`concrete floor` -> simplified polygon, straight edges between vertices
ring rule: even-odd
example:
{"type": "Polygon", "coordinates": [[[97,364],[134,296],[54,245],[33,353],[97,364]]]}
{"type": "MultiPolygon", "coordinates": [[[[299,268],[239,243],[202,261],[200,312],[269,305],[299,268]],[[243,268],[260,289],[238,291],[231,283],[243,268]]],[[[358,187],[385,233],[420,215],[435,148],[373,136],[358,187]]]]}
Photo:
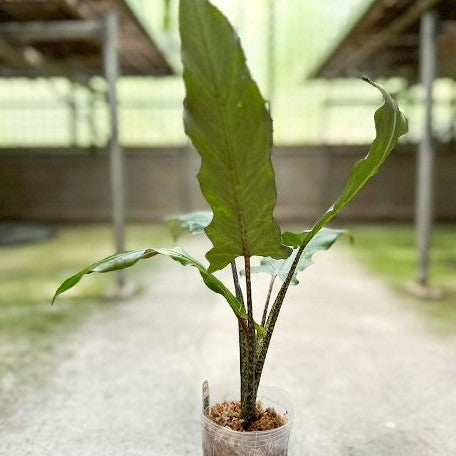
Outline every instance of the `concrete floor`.
{"type": "MultiPolygon", "coordinates": [[[[294,397],[296,416],[290,442],[290,456],[316,455],[421,456],[456,455],[456,335],[442,334],[383,284],[356,264],[345,249],[337,246],[332,252],[317,255],[315,264],[302,275],[301,284],[291,290],[278,323],[263,378],[263,384],[281,386],[294,397]]],[[[195,271],[163,259],[152,277],[153,285],[145,295],[96,315],[59,348],[57,367],[44,385],[25,394],[8,415],[0,419],[0,456],[176,456],[201,454],[199,414],[201,381],[208,378],[212,385],[237,381],[237,359],[236,321],[221,297],[203,289],[195,271]]],[[[265,294],[266,276],[261,275],[260,283],[253,293],[258,297],[265,294]]],[[[186,246],[190,252],[197,252],[197,242],[186,246]]]]}

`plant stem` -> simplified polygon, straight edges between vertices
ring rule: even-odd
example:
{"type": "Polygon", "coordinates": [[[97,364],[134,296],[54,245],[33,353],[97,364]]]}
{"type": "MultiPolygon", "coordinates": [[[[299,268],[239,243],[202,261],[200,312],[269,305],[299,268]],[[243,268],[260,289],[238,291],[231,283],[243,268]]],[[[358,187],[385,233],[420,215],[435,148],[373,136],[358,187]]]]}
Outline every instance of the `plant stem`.
{"type": "Polygon", "coordinates": [[[260,342],[257,352],[255,368],[256,391],[257,391],[262,373],[266,357],[273,332],[283,302],[301,256],[308,241],[307,239],[300,247],[293,262],[285,281],[282,285],[270,311],[265,328],[265,332],[260,342]]]}
{"type": "Polygon", "coordinates": [[[248,323],[249,329],[253,329],[253,335],[254,333],[255,328],[254,324],[253,311],[252,297],[251,282],[250,259],[250,257],[244,257],[245,261],[245,267],[246,289],[247,305],[248,323]]]}
{"type": "Polygon", "coordinates": [[[272,274],[268,292],[268,293],[265,304],[263,313],[261,325],[264,326],[266,322],[267,314],[270,300],[273,287],[275,280],[277,276],[272,274]]]}
{"type": "MultiPolygon", "coordinates": [[[[239,321],[238,324],[239,352],[240,383],[241,403],[243,398],[247,397],[248,393],[246,380],[248,373],[247,357],[248,351],[248,342],[247,338],[248,330],[245,332],[246,326],[243,327],[243,322],[239,321]]],[[[245,308],[244,300],[241,287],[239,282],[239,278],[235,260],[231,261],[231,267],[235,290],[236,297],[245,308]]]]}
{"type": "Polygon", "coordinates": [[[246,428],[255,420],[256,392],[257,388],[256,383],[256,361],[255,357],[256,353],[256,335],[253,314],[252,294],[251,285],[250,257],[244,257],[245,263],[246,291],[248,322],[247,351],[247,359],[245,375],[242,381],[245,386],[244,394],[241,398],[241,403],[242,417],[244,420],[244,427],[246,428]]]}
{"type": "Polygon", "coordinates": [[[236,297],[241,303],[244,307],[245,310],[245,308],[243,295],[239,280],[239,277],[235,260],[234,259],[231,263],[231,268],[233,277],[235,292],[236,297]]]}

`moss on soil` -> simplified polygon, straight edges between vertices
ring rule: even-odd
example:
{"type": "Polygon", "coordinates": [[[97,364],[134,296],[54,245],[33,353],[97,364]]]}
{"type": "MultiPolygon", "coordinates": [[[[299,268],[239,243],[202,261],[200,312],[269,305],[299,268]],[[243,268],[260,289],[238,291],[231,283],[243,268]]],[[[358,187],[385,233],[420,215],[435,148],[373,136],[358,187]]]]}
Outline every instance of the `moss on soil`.
{"type": "Polygon", "coordinates": [[[225,402],[217,404],[211,407],[209,418],[220,426],[227,427],[235,431],[245,432],[273,430],[282,426],[286,423],[286,418],[271,408],[263,409],[261,403],[257,403],[256,410],[257,419],[246,429],[243,428],[244,421],[241,417],[241,405],[239,401],[225,401],[225,402]]]}

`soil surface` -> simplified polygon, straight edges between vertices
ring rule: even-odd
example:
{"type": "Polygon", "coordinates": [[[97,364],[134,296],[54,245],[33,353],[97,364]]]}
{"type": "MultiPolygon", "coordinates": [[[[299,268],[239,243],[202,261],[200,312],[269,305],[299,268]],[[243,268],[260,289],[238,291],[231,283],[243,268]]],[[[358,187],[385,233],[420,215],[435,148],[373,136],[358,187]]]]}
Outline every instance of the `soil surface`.
{"type": "Polygon", "coordinates": [[[256,419],[246,430],[244,427],[244,421],[241,417],[241,403],[238,401],[225,401],[225,402],[217,404],[211,407],[209,418],[220,426],[227,427],[235,431],[244,432],[261,431],[272,430],[280,427],[284,425],[286,421],[285,417],[276,412],[276,410],[272,408],[263,409],[261,403],[258,403],[256,407],[256,419]]]}
{"type": "MultiPolygon", "coordinates": [[[[263,384],[277,386],[292,394],[296,408],[290,443],[289,456],[315,455],[380,456],[448,456],[456,454],[456,334],[450,334],[415,308],[413,303],[389,290],[387,286],[355,263],[345,247],[335,246],[332,251],[315,255],[315,263],[301,277],[301,284],[291,289],[276,328],[263,377],[263,384]]],[[[200,414],[201,410],[201,384],[207,377],[214,392],[215,385],[238,382],[237,325],[231,310],[221,297],[203,288],[197,272],[161,258],[151,278],[151,287],[146,294],[99,313],[62,343],[52,362],[53,368],[45,380],[34,386],[15,385],[17,400],[6,412],[0,403],[0,456],[193,456],[201,454],[200,414]]],[[[260,285],[253,290],[254,299],[262,302],[267,290],[267,276],[258,274],[260,285]]],[[[195,240],[187,245],[189,252],[198,256],[201,241],[195,240]]],[[[94,275],[83,280],[97,280],[94,275]]],[[[133,270],[128,277],[135,279],[133,270]]],[[[228,275],[225,283],[232,284],[228,275]]]]}

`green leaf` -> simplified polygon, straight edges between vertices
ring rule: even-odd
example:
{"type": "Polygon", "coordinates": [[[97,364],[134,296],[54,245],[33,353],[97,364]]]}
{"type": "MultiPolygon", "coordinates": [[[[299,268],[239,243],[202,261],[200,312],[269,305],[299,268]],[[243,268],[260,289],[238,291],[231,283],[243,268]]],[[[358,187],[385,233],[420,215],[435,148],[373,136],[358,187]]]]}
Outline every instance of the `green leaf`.
{"type": "Polygon", "coordinates": [[[202,192],[215,215],[206,232],[214,247],[205,255],[210,263],[209,272],[221,269],[240,256],[270,256],[276,258],[286,258],[292,251],[281,244],[280,229],[272,217],[277,197],[274,171],[271,163],[272,120],[257,86],[249,72],[239,38],[226,18],[219,10],[206,0],[185,0],[180,2],[179,18],[186,93],[184,116],[185,131],[201,156],[201,167],[198,177],[202,192]]]}
{"type": "MultiPolygon", "coordinates": [[[[301,246],[303,242],[307,237],[311,230],[306,230],[300,233],[284,232],[282,235],[282,239],[284,244],[294,248],[301,246]]],[[[329,241],[332,236],[337,234],[339,235],[343,234],[347,236],[352,243],[353,241],[353,237],[350,231],[346,230],[341,230],[326,228],[321,228],[317,235],[313,239],[319,238],[315,245],[318,245],[318,243],[324,243],[326,237],[329,241]]],[[[309,252],[308,248],[311,249],[311,245],[314,245],[313,241],[310,241],[308,247],[304,250],[309,252]]],[[[338,239],[336,238],[334,241],[338,239]]]]}
{"type": "MultiPolygon", "coordinates": [[[[58,296],[76,285],[84,275],[94,273],[102,273],[127,268],[136,264],[139,260],[153,257],[157,255],[163,255],[169,257],[185,266],[193,266],[198,270],[206,286],[213,291],[223,296],[231,307],[237,317],[247,321],[248,317],[244,310],[243,306],[237,299],[225,286],[219,279],[212,274],[200,263],[183,250],[177,247],[172,249],[155,248],[136,250],[113,255],[99,261],[77,273],[64,281],[56,291],[52,301],[52,304],[58,296]]],[[[257,330],[260,334],[264,331],[260,325],[256,325],[257,330]]]]}
{"type": "Polygon", "coordinates": [[[157,254],[151,249],[142,249],[138,250],[130,251],[112,255],[97,262],[65,280],[56,291],[52,300],[53,304],[58,295],[59,295],[73,287],[81,280],[83,276],[95,272],[102,273],[127,268],[137,263],[140,259],[149,258],[157,254]]]}
{"type": "Polygon", "coordinates": [[[183,234],[188,232],[194,235],[202,234],[213,218],[213,215],[211,211],[197,211],[191,213],[173,216],[166,219],[167,226],[170,230],[175,241],[183,234]]]}
{"type": "MultiPolygon", "coordinates": [[[[291,284],[296,286],[299,282],[297,279],[297,274],[313,264],[312,257],[316,252],[323,250],[328,250],[342,234],[348,234],[343,230],[338,230],[326,228],[322,228],[309,242],[304,249],[292,278],[291,284]]],[[[299,249],[295,248],[289,258],[285,260],[278,260],[270,258],[263,258],[260,263],[260,266],[252,268],[251,273],[265,272],[273,276],[278,276],[284,283],[286,279],[299,249]]],[[[304,233],[310,233],[308,231],[304,233]]]]}
{"type": "Polygon", "coordinates": [[[286,245],[287,245],[291,247],[298,247],[302,245],[311,231],[312,230],[306,230],[300,233],[286,232],[282,233],[282,242],[286,245]]]}
{"type": "Polygon", "coordinates": [[[328,223],[354,198],[372,177],[376,174],[396,145],[400,136],[404,135],[408,130],[407,120],[404,115],[399,109],[395,101],[382,87],[367,79],[365,80],[380,91],[384,99],[384,103],[374,114],[376,133],[376,137],[372,144],[366,157],[356,162],[352,169],[346,184],[342,192],[332,205],[315,224],[311,230],[300,234],[288,233],[283,233],[282,238],[285,243],[289,245],[300,245],[304,244],[314,237],[320,230],[324,226],[328,223]]]}

